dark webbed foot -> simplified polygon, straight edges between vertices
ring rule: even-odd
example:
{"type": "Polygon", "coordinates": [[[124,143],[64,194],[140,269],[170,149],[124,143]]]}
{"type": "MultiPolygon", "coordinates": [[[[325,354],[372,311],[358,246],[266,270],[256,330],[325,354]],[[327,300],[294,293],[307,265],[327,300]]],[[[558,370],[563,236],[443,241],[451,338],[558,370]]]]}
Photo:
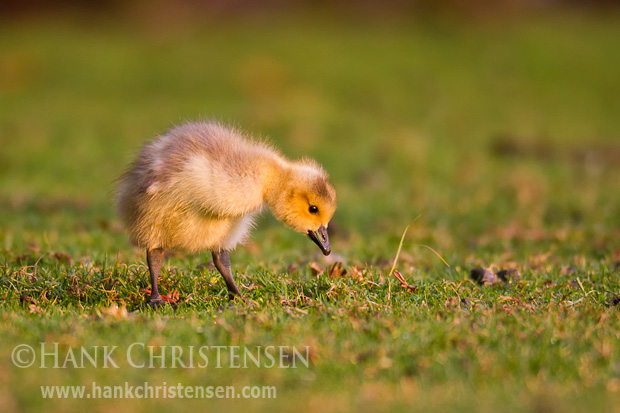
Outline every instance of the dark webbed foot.
{"type": "Polygon", "coordinates": [[[235,311],[238,309],[237,308],[232,301],[228,301],[227,303],[219,305],[217,308],[218,313],[219,312],[231,311],[235,311]]]}
{"type": "Polygon", "coordinates": [[[238,295],[230,294],[230,292],[228,297],[230,305],[237,302],[247,303],[248,301],[242,295],[238,295]]]}
{"type": "Polygon", "coordinates": [[[167,303],[161,297],[159,298],[152,298],[152,297],[145,303],[148,307],[153,308],[155,308],[166,305],[167,303]]]}
{"type": "Polygon", "coordinates": [[[175,313],[177,309],[177,303],[167,302],[161,298],[155,299],[150,298],[149,300],[144,302],[140,307],[141,310],[156,310],[165,308],[169,307],[173,309],[175,313]]]}

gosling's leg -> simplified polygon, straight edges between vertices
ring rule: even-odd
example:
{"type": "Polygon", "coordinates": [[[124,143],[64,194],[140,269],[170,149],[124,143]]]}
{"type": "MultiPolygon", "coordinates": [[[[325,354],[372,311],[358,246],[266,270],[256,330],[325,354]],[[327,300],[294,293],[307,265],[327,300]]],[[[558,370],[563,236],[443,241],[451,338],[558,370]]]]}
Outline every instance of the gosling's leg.
{"type": "Polygon", "coordinates": [[[164,256],[164,251],[160,247],[155,249],[147,250],[147,261],[150,275],[151,285],[151,292],[149,300],[147,302],[148,305],[152,307],[165,304],[165,302],[162,298],[158,290],[158,277],[160,273],[161,268],[163,264],[164,256]]]}
{"type": "Polygon", "coordinates": [[[218,270],[224,279],[226,283],[228,289],[229,295],[229,300],[234,301],[235,295],[244,300],[236,285],[232,273],[230,260],[228,251],[224,250],[220,251],[212,251],[213,261],[215,266],[218,270]]]}

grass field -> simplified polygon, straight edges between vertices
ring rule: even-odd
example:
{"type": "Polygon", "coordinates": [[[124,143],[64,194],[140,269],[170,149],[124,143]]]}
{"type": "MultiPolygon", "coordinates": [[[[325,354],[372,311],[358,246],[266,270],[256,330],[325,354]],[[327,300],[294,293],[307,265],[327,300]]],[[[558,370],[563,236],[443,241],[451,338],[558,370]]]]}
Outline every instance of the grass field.
{"type": "Polygon", "coordinates": [[[0,24],[0,403],[3,411],[166,411],[183,408],[234,411],[503,411],[618,411],[620,404],[620,323],[614,299],[620,294],[620,183],[620,16],[565,15],[491,22],[348,19],[291,16],[223,21],[188,26],[47,20],[0,24]],[[312,243],[264,214],[249,244],[230,254],[239,284],[250,304],[228,305],[225,285],[204,254],[169,256],[159,286],[178,303],[178,310],[140,311],[149,282],[143,252],[132,248],[112,206],[114,182],[143,141],[177,123],[211,117],[266,137],[290,157],[313,156],[327,168],[339,195],[339,207],[330,228],[334,255],[326,262],[312,243]],[[276,386],[276,399],[43,399],[41,385],[102,386],[131,385],[237,386],[276,386]],[[169,364],[176,345],[186,362],[191,346],[284,347],[284,364],[299,361],[297,368],[261,367],[232,368],[229,352],[218,369],[213,357],[206,368],[134,367],[125,356],[134,342],[164,353],[169,364]],[[12,359],[19,344],[41,349],[51,352],[57,342],[61,367],[70,351],[116,346],[115,369],[69,362],[67,368],[52,368],[53,356],[20,369],[12,359]],[[484,286],[469,280],[474,267],[520,270],[521,280],[484,286]],[[390,272],[405,226],[409,225],[396,268],[417,291],[406,290],[390,272]],[[292,351],[309,347],[309,367],[292,351]]]}

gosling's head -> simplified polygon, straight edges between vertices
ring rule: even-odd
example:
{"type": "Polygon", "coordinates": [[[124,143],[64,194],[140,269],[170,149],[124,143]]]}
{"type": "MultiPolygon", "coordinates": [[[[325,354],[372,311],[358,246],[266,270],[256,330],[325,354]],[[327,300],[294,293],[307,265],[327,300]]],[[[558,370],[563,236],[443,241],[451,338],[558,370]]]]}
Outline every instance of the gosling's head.
{"type": "Polygon", "coordinates": [[[327,228],[336,208],[336,193],[326,173],[319,165],[312,161],[306,160],[293,164],[279,186],[275,202],[270,205],[275,217],[294,230],[306,235],[320,247],[324,255],[329,255],[331,251],[327,228]]]}

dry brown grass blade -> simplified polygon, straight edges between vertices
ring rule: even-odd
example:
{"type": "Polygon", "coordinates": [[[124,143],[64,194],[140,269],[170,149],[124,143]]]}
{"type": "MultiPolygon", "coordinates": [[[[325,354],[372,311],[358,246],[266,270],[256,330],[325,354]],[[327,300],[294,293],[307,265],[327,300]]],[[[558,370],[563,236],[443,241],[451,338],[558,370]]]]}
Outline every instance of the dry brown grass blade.
{"type": "Polygon", "coordinates": [[[399,271],[394,271],[394,275],[400,282],[402,287],[406,289],[411,292],[413,292],[417,291],[418,287],[417,286],[408,284],[402,275],[399,271]]]}
{"type": "Polygon", "coordinates": [[[398,260],[399,256],[401,252],[404,241],[409,225],[407,225],[401,237],[398,249],[396,255],[394,259],[393,264],[388,275],[388,279],[390,278],[394,271],[396,267],[398,260]]]}
{"type": "Polygon", "coordinates": [[[429,246],[422,244],[417,244],[417,246],[421,246],[426,248],[428,249],[436,255],[448,268],[452,268],[451,267],[443,257],[435,250],[429,246]]]}

